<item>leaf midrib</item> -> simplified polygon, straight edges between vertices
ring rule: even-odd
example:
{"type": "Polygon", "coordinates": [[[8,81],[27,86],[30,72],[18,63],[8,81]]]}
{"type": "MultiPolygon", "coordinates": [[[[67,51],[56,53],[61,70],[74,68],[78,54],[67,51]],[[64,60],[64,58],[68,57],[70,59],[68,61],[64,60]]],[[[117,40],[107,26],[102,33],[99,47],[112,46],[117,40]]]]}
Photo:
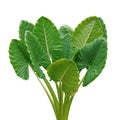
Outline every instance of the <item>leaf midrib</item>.
{"type": "Polygon", "coordinates": [[[70,64],[68,68],[67,68],[62,76],[61,75],[60,82],[64,79],[64,78],[66,74],[69,70],[71,68],[72,64],[70,64]]]}
{"type": "Polygon", "coordinates": [[[45,29],[44,22],[42,20],[43,25],[42,23],[43,27],[43,29],[45,42],[46,49],[49,60],[51,61],[50,53],[49,50],[47,37],[45,29]]]}
{"type": "Polygon", "coordinates": [[[87,33],[87,37],[83,45],[84,47],[90,37],[92,31],[95,25],[96,21],[93,21],[94,24],[92,26],[88,34],[87,33]]]}

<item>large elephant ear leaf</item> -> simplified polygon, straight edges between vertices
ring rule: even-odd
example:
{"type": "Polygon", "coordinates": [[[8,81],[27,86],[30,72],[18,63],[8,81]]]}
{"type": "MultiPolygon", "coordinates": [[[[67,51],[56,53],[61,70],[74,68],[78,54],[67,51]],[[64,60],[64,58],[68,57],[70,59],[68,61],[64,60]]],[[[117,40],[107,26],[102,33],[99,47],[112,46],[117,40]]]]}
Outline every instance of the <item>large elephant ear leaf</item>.
{"type": "Polygon", "coordinates": [[[25,31],[31,31],[32,32],[34,27],[35,26],[31,23],[27,21],[23,20],[22,20],[19,27],[19,38],[22,40],[26,39],[25,38],[25,31]]]}
{"type": "Polygon", "coordinates": [[[17,75],[22,78],[26,80],[29,78],[28,63],[28,62],[22,51],[20,47],[20,41],[14,39],[14,40],[11,41],[9,48],[9,53],[10,61],[17,75]]]}
{"type": "Polygon", "coordinates": [[[72,28],[67,25],[64,25],[60,27],[59,31],[61,40],[62,40],[62,51],[63,49],[62,53],[62,57],[65,58],[70,59],[71,57],[71,36],[73,32],[72,28]]]}
{"type": "Polygon", "coordinates": [[[61,60],[58,60],[50,65],[47,70],[48,74],[51,79],[52,80],[56,82],[62,82],[62,88],[64,92],[68,95],[74,95],[78,89],[79,85],[79,72],[75,63],[73,60],[63,59],[59,59],[61,60]]]}
{"type": "Polygon", "coordinates": [[[83,68],[87,68],[87,71],[83,79],[83,86],[86,86],[94,80],[95,80],[96,77],[100,74],[103,69],[105,65],[107,53],[107,42],[105,38],[100,38],[93,41],[94,42],[89,43],[80,50],[77,53],[74,58],[74,60],[76,63],[78,67],[78,68],[80,72],[83,68]]]}
{"type": "Polygon", "coordinates": [[[62,52],[62,42],[61,42],[59,33],[57,29],[53,23],[47,18],[43,17],[39,18],[41,19],[38,19],[37,23],[35,25],[34,29],[34,33],[37,37],[40,43],[44,50],[47,54],[47,56],[49,59],[50,60],[52,59],[53,62],[61,58],[62,52]]]}
{"type": "Polygon", "coordinates": [[[40,66],[47,67],[50,63],[50,62],[48,59],[47,61],[46,54],[41,47],[38,40],[34,34],[33,36],[33,33],[29,31],[26,31],[25,36],[25,44],[27,48],[27,50],[29,54],[33,67],[35,71],[38,75],[40,78],[44,78],[44,75],[42,71],[39,67],[40,66]]]}
{"type": "Polygon", "coordinates": [[[72,38],[72,43],[73,55],[80,49],[86,45],[84,44],[91,42],[96,39],[100,37],[102,37],[107,38],[106,29],[105,25],[103,21],[100,17],[92,16],[94,17],[90,17],[81,22],[76,28],[73,33],[72,38]]]}

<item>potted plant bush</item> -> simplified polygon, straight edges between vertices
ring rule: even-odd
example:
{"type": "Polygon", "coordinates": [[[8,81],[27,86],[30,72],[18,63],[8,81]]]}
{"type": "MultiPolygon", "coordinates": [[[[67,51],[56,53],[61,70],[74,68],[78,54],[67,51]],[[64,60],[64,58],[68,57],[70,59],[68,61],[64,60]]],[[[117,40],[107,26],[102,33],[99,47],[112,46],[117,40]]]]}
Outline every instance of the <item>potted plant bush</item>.
{"type": "Polygon", "coordinates": [[[107,50],[107,38],[106,29],[105,25],[103,21],[100,17],[93,16],[86,19],[81,22],[74,30],[70,27],[66,25],[63,26],[58,29],[55,26],[48,18],[41,16],[37,21],[34,26],[32,23],[25,21],[21,21],[19,28],[19,40],[13,38],[9,47],[9,55],[10,61],[17,75],[23,79],[28,81],[29,75],[29,66],[33,71],[33,72],[43,88],[49,99],[54,111],[57,120],[68,120],[68,117],[72,101],[79,88],[81,85],[84,87],[88,85],[97,78],[96,77],[100,74],[104,67],[106,62],[107,50]],[[83,78],[81,80],[80,72],[86,67],[86,72],[83,78]],[[55,87],[56,85],[57,95],[51,84],[51,81],[54,81],[55,87]],[[49,77],[49,81],[46,77],[46,75],[42,69],[46,70],[49,77]]]}

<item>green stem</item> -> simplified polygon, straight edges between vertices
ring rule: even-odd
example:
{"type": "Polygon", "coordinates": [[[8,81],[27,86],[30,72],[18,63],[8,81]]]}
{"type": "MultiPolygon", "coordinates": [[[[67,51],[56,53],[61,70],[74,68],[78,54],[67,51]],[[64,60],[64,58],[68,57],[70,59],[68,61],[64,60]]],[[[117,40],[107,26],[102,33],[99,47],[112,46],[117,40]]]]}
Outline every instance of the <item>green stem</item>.
{"type": "Polygon", "coordinates": [[[55,107],[56,114],[55,114],[57,118],[59,117],[58,113],[59,103],[55,93],[51,85],[48,80],[45,79],[44,81],[53,99],[55,107]]]}
{"type": "Polygon", "coordinates": [[[59,100],[60,98],[60,89],[58,84],[57,83],[56,81],[55,83],[57,92],[58,98],[59,100]]]}
{"type": "Polygon", "coordinates": [[[47,79],[42,80],[45,82],[45,83],[48,89],[48,90],[46,88],[42,82],[41,83],[41,79],[37,76],[38,75],[34,73],[42,87],[47,95],[52,106],[57,120],[59,116],[58,112],[59,104],[59,103],[57,99],[56,95],[51,85],[47,79]],[[49,93],[48,91],[49,90],[49,93]]]}
{"type": "Polygon", "coordinates": [[[37,76],[37,78],[38,80],[44,90],[48,97],[52,106],[55,113],[56,113],[55,106],[51,96],[41,81],[37,76]]]}
{"type": "MultiPolygon", "coordinates": [[[[49,99],[52,106],[57,120],[68,120],[68,117],[72,101],[73,101],[74,96],[69,96],[65,94],[65,97],[64,94],[62,87],[62,82],[59,82],[59,85],[56,83],[55,82],[58,96],[58,99],[49,81],[46,79],[43,80],[46,86],[46,87],[44,85],[40,78],[37,76],[38,75],[34,73],[36,76],[39,82],[43,88],[49,99]],[[47,87],[47,90],[46,88],[47,87]]],[[[81,85],[82,81],[81,81],[79,85],[81,85]]]]}
{"type": "Polygon", "coordinates": [[[59,115],[60,119],[61,120],[63,120],[63,96],[62,83],[60,82],[59,86],[60,90],[59,103],[59,111],[60,117],[59,115]]]}
{"type": "Polygon", "coordinates": [[[63,114],[64,118],[63,120],[68,120],[68,116],[69,116],[70,109],[74,96],[71,96],[65,95],[64,106],[64,116],[63,114]]]}

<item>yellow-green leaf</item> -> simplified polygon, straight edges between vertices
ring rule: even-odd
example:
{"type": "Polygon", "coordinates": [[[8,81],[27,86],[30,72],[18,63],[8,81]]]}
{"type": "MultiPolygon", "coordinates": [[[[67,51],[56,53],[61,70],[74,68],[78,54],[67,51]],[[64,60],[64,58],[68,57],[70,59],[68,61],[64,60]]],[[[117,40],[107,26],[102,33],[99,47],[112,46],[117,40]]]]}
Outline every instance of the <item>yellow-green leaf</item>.
{"type": "Polygon", "coordinates": [[[47,70],[48,74],[51,79],[52,80],[56,82],[62,82],[62,88],[65,93],[69,95],[71,95],[75,94],[78,89],[79,85],[79,72],[75,63],[73,60],[63,59],[59,59],[61,60],[58,60],[50,65],[47,70]]]}
{"type": "Polygon", "coordinates": [[[81,22],[76,28],[73,33],[72,38],[72,45],[73,55],[80,49],[86,45],[86,43],[87,43],[91,42],[100,37],[108,38],[107,37],[105,25],[103,21],[100,17],[92,16],[94,17],[90,17],[81,22]]]}

